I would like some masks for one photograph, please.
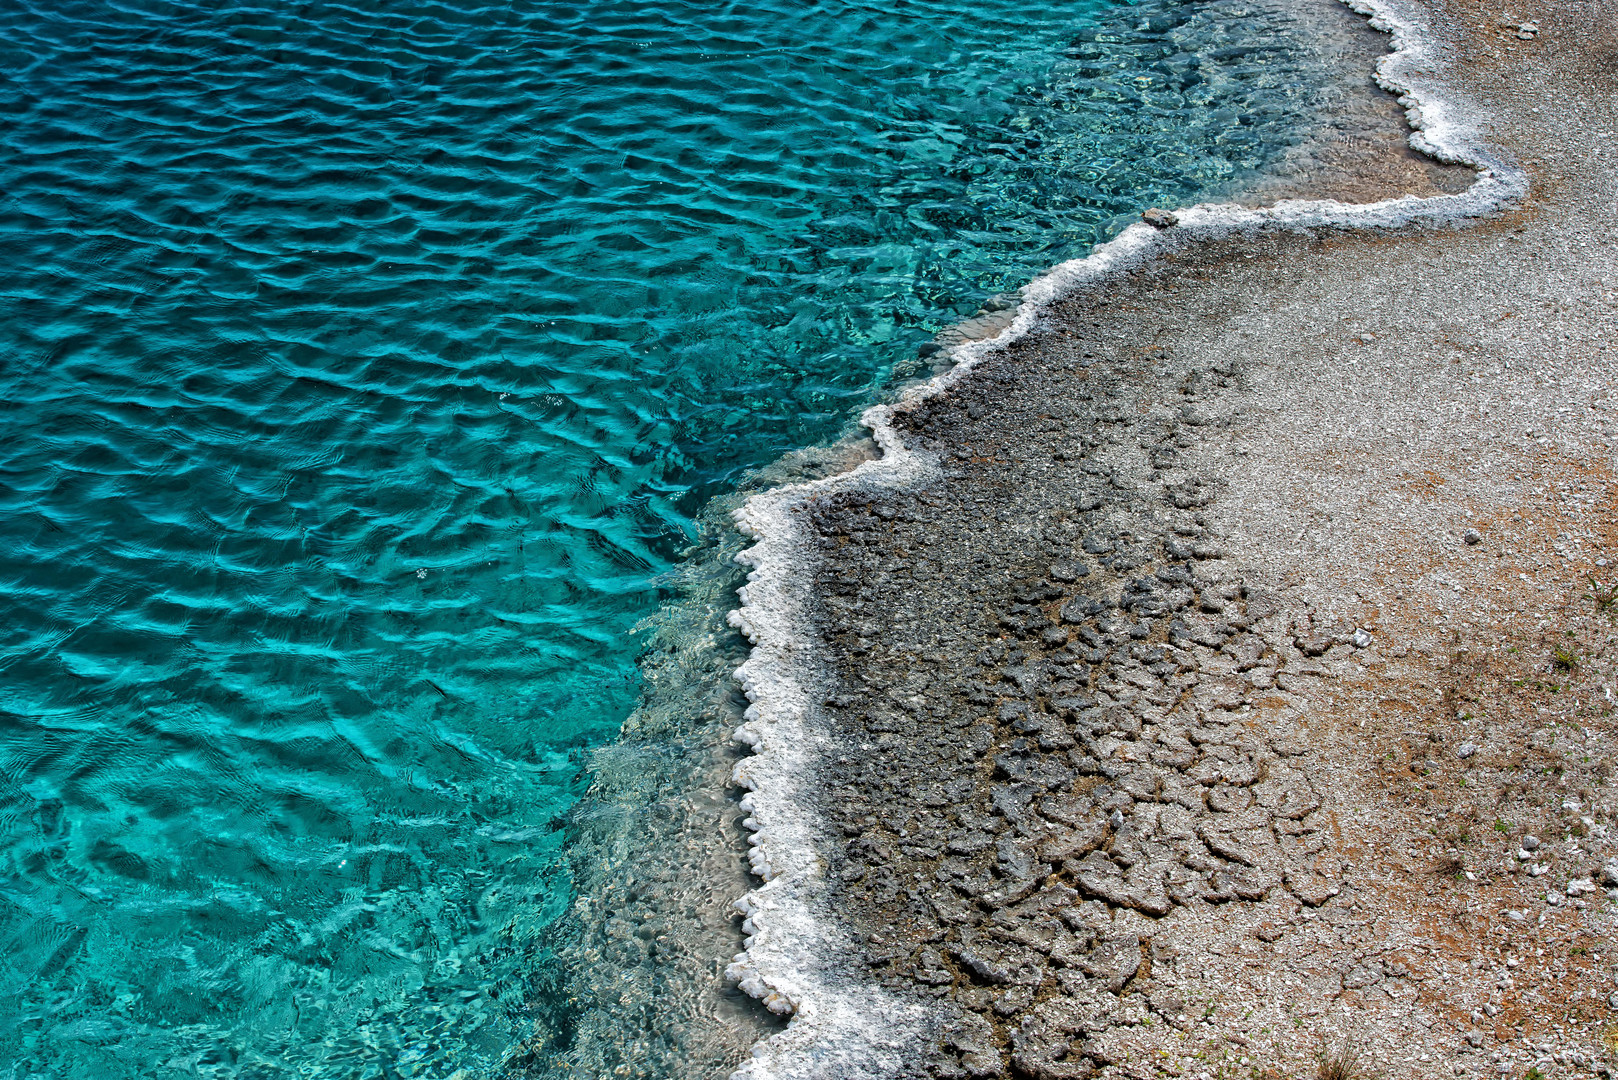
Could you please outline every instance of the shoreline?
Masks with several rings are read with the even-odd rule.
[[[568,869],[576,898],[546,940],[560,964],[535,1003],[549,1018],[509,1058],[522,1075],[546,1075],[560,1067],[607,1073],[728,1075],[756,1041],[787,1023],[723,977],[724,961],[742,945],[742,920],[731,901],[749,887],[740,795],[728,782],[741,747],[730,738],[747,704],[730,676],[747,653],[743,639],[723,621],[742,570],[727,556],[742,545],[726,510],[751,490],[839,472],[879,451],[850,415],[842,441],[790,452],[702,510],[703,545],[686,554],[670,583],[677,596],[638,629],[650,630],[640,662],[644,693],[616,743],[590,752],[591,789],[569,816]],[[1300,176],[1323,175],[1364,202],[1368,190],[1455,191],[1471,182],[1473,171],[1431,162],[1411,169],[1403,109],[1369,77],[1388,39],[1336,0],[1277,0],[1253,6],[1219,4],[1142,27],[1119,10],[1100,20],[1080,18],[1068,56],[1054,56],[1050,76],[1058,89],[1094,81],[1079,62],[1148,61],[1153,41],[1165,47],[1140,73],[1153,75],[1150,100],[1181,101],[1204,85],[1213,98],[1273,108],[1293,119],[1284,133],[1260,112],[1253,119],[1267,134],[1260,140],[1235,131],[1236,143],[1200,158],[1208,202],[1235,192],[1296,190]],[[1010,293],[985,300],[985,317],[955,324],[894,369],[885,397],[903,390],[936,349],[965,337],[994,336],[1017,312],[999,309]],[[1090,39],[1111,25],[1123,39],[1099,50]],[[1230,129],[1229,116],[1191,117],[1194,126]],[[1164,175],[1190,175],[1169,161],[1157,170]],[[1136,217],[1104,225],[1109,237]],[[1165,150],[1188,141],[1165,132]],[[1310,108],[1298,108],[1303,86],[1310,88]]]
[[[1291,200],[1260,211],[1226,205],[1193,207],[1166,231],[1136,224],[1086,258],[1062,265],[1023,289],[1024,300],[1011,325],[996,338],[954,346],[952,370],[864,414],[883,456],[842,476],[760,494],[737,514],[738,526],[760,541],[743,556],[754,569],[733,622],[755,646],[737,675],[753,703],[738,737],[757,752],[737,766],[736,779],[752,790],[747,799],[754,867],[767,882],[737,903],[747,916],[748,949],[730,969],[742,988],[793,1019],[787,1030],[761,1045],[737,1076],[898,1075],[926,1044],[941,1040],[948,1017],[905,994],[895,995],[837,971],[827,952],[835,947],[844,959],[861,954],[863,945],[825,909],[831,830],[818,817],[819,793],[803,789],[816,748],[832,744],[834,722],[821,702],[835,682],[832,659],[816,654],[823,620],[813,597],[803,595],[818,559],[806,508],[841,492],[880,497],[950,481],[959,469],[941,462],[949,447],[913,450],[895,424],[931,400],[971,386],[970,374],[1048,325],[1051,309],[1087,289],[1096,289],[1152,265],[1275,233],[1338,232],[1362,239],[1488,215],[1527,194],[1526,174],[1498,158],[1483,142],[1480,112],[1445,94],[1438,72],[1438,37],[1418,31],[1419,16],[1402,4],[1359,8],[1393,36],[1394,51],[1378,65],[1379,80],[1405,94],[1415,144],[1436,158],[1478,165],[1480,176],[1466,193],[1354,206],[1323,201]]]

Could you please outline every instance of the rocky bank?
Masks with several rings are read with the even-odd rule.
[[[1515,7],[1450,0],[1421,7],[1456,98],[1474,103],[1490,147],[1527,170],[1528,194],[1481,216],[1384,228],[1261,223],[1212,237],[1165,223],[1150,257],[1072,286],[945,389],[892,410],[892,437],[926,467],[890,483],[880,473],[807,491],[793,514],[801,537],[800,660],[816,674],[795,759],[817,916],[828,922],[825,965],[917,1037],[864,1064],[849,1050],[800,1075],[979,1077],[1313,1076],[1322,1062],[1358,1056],[1364,1076],[1609,1075],[1618,1064],[1618,783],[1618,485],[1618,249],[1618,18],[1600,5],[1561,1]],[[755,934],[788,914],[758,901]]]

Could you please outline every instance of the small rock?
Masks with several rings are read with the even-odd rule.
[[[1309,636],[1296,638],[1295,646],[1306,655],[1313,657],[1323,655],[1330,647],[1332,643],[1331,638],[1324,635],[1314,634]]]
[[[1546,893],[1545,900],[1546,904],[1553,906],[1558,906],[1563,903],[1564,898],[1559,892],[1551,891]]]
[[[1067,583],[1072,583],[1090,574],[1090,568],[1082,563],[1068,562],[1061,562],[1049,566],[1049,575],[1052,581]]]
[[[1013,975],[1004,965],[997,963],[970,950],[962,949],[955,953],[962,965],[983,981],[992,984],[1005,984],[1011,982]]]
[[[1369,647],[1372,642],[1372,637],[1369,632],[1362,628],[1356,628],[1350,638],[1350,642],[1356,649],[1363,649]]]
[[[1178,224],[1179,219],[1174,213],[1154,207],[1143,212],[1141,216],[1143,221],[1159,229],[1165,229]]]
[[[1609,887],[1618,887],[1618,862],[1610,862],[1602,869],[1600,879],[1602,884]]]
[[[1469,1045],[1474,1048],[1481,1047],[1483,1043],[1484,1037],[1482,1032],[1474,1029],[1468,1032],[1466,1036],[1466,1040]]]
[[[1457,757],[1463,759],[1467,759],[1475,755],[1479,749],[1475,744],[1468,742],[1460,744],[1455,751]]]
[[[1480,533],[1475,529],[1467,529],[1463,534],[1463,539],[1466,544],[1471,545],[1476,545],[1480,543],[1482,538]]]
[[[1608,1007],[1613,1010],[1618,1011],[1618,993],[1613,993],[1608,1000]]]
[[[1525,916],[1523,912],[1518,910],[1507,910],[1501,913],[1504,918],[1511,922],[1520,923],[1525,920]]]
[[[1531,852],[1537,851],[1541,845],[1540,839],[1532,835],[1525,835],[1522,839],[1521,844],[1521,848],[1526,851]]]

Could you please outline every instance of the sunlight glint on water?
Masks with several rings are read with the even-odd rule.
[[[1304,126],[1312,64],[1271,8],[1147,2],[810,4],[349,2],[344,4],[20,1],[0,12],[0,501],[0,643],[0,1076],[65,1078],[432,1075],[491,1069],[536,1024],[537,935],[568,901],[555,861],[559,819],[581,790],[580,750],[611,738],[638,694],[633,635],[704,500],[784,449],[833,436],[931,334],[1153,203],[1176,204],[1242,183]]]

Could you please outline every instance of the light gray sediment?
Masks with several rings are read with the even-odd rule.
[[[760,948],[736,972],[810,1020],[763,1052],[757,1075],[1081,1078],[1196,1074],[1189,1047],[1245,1048],[1261,1040],[1227,1005],[1244,994],[1314,1040],[1268,1038],[1268,1065],[1321,1052],[1334,1008],[1351,1008],[1400,1076],[1483,1074],[1517,1058],[1480,1030],[1510,979],[1475,994],[1478,1041],[1462,1038],[1467,1008],[1397,989],[1410,968],[1370,939],[1437,957],[1444,946],[1422,920],[1445,910],[1417,870],[1394,861],[1426,828],[1405,788],[1380,779],[1385,732],[1342,702],[1411,699],[1437,746],[1457,717],[1453,696],[1423,697],[1421,665],[1386,658],[1368,624],[1440,620],[1438,607],[1395,615],[1434,563],[1466,550],[1451,501],[1463,486],[1480,520],[1511,508],[1526,429],[1583,476],[1612,474],[1618,365],[1612,353],[1615,88],[1612,27],[1597,6],[1536,4],[1532,36],[1464,4],[1422,7],[1447,59],[1448,95],[1423,102],[1434,142],[1462,95],[1482,102],[1497,153],[1535,166],[1535,195],[1508,205],[1509,184],[1455,209],[1489,217],[1469,220],[1400,203],[1381,221],[1321,207],[1245,217],[1207,211],[1161,233],[1125,235],[1107,272],[1072,275],[997,345],[973,345],[972,368],[878,417],[885,461],[757,507],[744,522],[760,537],[758,588],[741,620],[761,644],[744,676],[759,705],[746,736],[766,753],[737,775],[763,799],[790,783],[801,814],[779,799],[764,818],[757,862],[770,882],[748,902]],[[880,1066],[843,1044],[830,1067],[802,1066],[825,1034],[812,1017],[832,997],[851,1016],[865,998],[864,1027],[891,1038]],[[1612,804],[1609,775],[1586,759],[1555,773],[1575,806]],[[1592,817],[1568,876],[1618,856]],[[771,926],[845,950],[787,964]],[[1486,649],[1490,600],[1463,624],[1442,616],[1445,649],[1469,634]],[[1414,510],[1393,508],[1389,492],[1456,484]],[[788,558],[803,576],[793,594],[767,561]],[[1580,908],[1583,932],[1610,935],[1609,916]],[[1586,972],[1566,992],[1593,995],[1604,974]],[[1597,700],[1582,723],[1613,726]],[[791,730],[790,760],[770,740]],[[1422,756],[1417,776],[1445,770]],[[1456,974],[1455,1001],[1474,990]]]

